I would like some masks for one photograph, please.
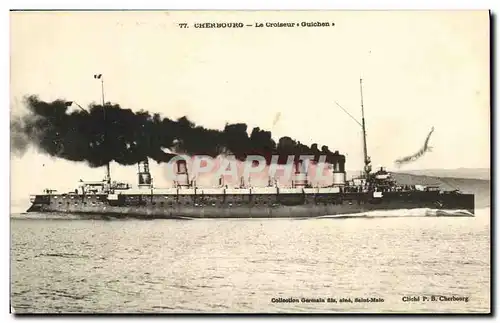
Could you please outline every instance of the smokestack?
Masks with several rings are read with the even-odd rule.
[[[297,174],[301,173],[302,169],[302,160],[299,160],[294,162],[295,170],[295,174]]]
[[[295,162],[295,172],[293,180],[293,186],[296,188],[302,188],[307,187],[308,183],[307,174],[304,164],[302,160],[299,160]]]
[[[344,186],[346,181],[345,163],[342,161],[337,161],[332,164],[333,168],[333,186]]]
[[[147,159],[138,163],[138,184],[139,188],[151,188],[152,182],[151,173],[150,175],[149,167],[149,163]]]
[[[188,171],[187,170],[186,161],[184,160],[178,160],[176,163],[176,180],[177,186],[186,188],[190,187]]]
[[[111,183],[110,166],[110,163],[108,162],[106,165],[105,177],[105,181],[109,184]]]

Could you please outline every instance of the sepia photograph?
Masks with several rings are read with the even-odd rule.
[[[491,161],[490,42],[491,12],[487,10],[284,10],[280,11],[208,10],[104,11],[10,10],[10,309],[14,314],[195,314],[350,314],[491,314]]]

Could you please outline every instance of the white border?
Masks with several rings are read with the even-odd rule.
[[[498,0],[484,0],[466,1],[462,0],[450,1],[422,0],[417,1],[389,0],[380,0],[376,2],[364,0],[325,1],[312,0],[304,1],[291,0],[273,1],[267,0],[225,1],[183,1],[160,1],[146,0],[136,1],[84,0],[76,1],[72,0],[46,1],[22,0],[16,1],[9,0],[1,2],[2,32],[1,31],[2,42],[7,48],[2,51],[2,71],[5,71],[2,90],[3,107],[2,112],[4,116],[1,120],[5,123],[0,140],[4,155],[2,169],[5,173],[5,178],[10,178],[10,157],[9,122],[10,118],[9,111],[9,65],[9,9],[100,9],[113,9],[117,10],[130,9],[201,9],[205,10],[230,9],[248,9],[259,10],[279,9],[283,10],[304,9],[342,9],[361,10],[374,9],[378,10],[405,9],[491,9],[496,13],[500,13]],[[1,186],[0,197],[3,208],[6,212],[4,216],[4,225],[1,225],[3,245],[0,249],[2,253],[2,283],[1,287],[2,322],[13,320],[14,316],[7,313],[10,295],[10,221],[9,217],[10,185],[8,180],[4,180]],[[137,322],[145,320],[140,317],[126,318]],[[56,317],[46,318],[46,321],[62,321]],[[275,317],[274,320],[289,320],[289,317]],[[376,317],[366,317],[361,320],[369,321]],[[98,317],[96,321],[106,321],[105,317]],[[498,92],[498,81],[492,91]],[[428,322],[437,321],[428,317],[424,320]],[[492,309],[498,306],[498,302],[490,305]],[[498,42],[498,33],[496,33],[495,42]],[[210,319],[219,320],[218,316]],[[490,167],[496,168],[496,163]],[[310,319],[304,315],[303,319]],[[334,315],[333,319],[340,319]],[[63,319],[69,321],[71,317]],[[382,316],[378,319],[386,320]]]
[[[178,1],[167,0],[163,1],[153,0],[131,1],[94,0],[84,1],[69,0],[47,1],[24,0],[12,1],[2,2],[9,4],[7,7],[13,9],[89,9],[140,9],[144,10],[151,9],[192,9],[215,10],[248,9],[262,10],[277,9],[287,10],[300,9],[318,9],[322,10],[327,9],[342,9],[363,10],[376,9],[380,10],[409,9],[489,9],[495,7],[495,1],[491,0],[477,0],[473,1],[467,0],[446,1],[426,0],[415,1],[395,0],[380,0],[375,3],[373,1],[361,0],[333,0],[329,1],[311,0],[306,1],[290,0],[273,1],[269,0],[225,1],[205,1],[201,0],[197,1],[190,0]]]

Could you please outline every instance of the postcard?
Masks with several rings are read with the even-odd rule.
[[[192,11],[11,11],[10,83],[11,137],[11,308],[17,315],[43,313],[198,313],[202,314],[393,313],[491,313],[490,138],[490,11],[468,11]]]

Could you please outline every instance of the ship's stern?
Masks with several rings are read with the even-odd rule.
[[[464,206],[466,210],[470,212],[471,214],[475,215],[475,198],[474,194],[464,194],[463,199]]]
[[[474,194],[468,194],[453,192],[454,193],[443,194],[441,203],[442,207],[441,208],[453,210],[465,210],[475,216],[475,198]]]

